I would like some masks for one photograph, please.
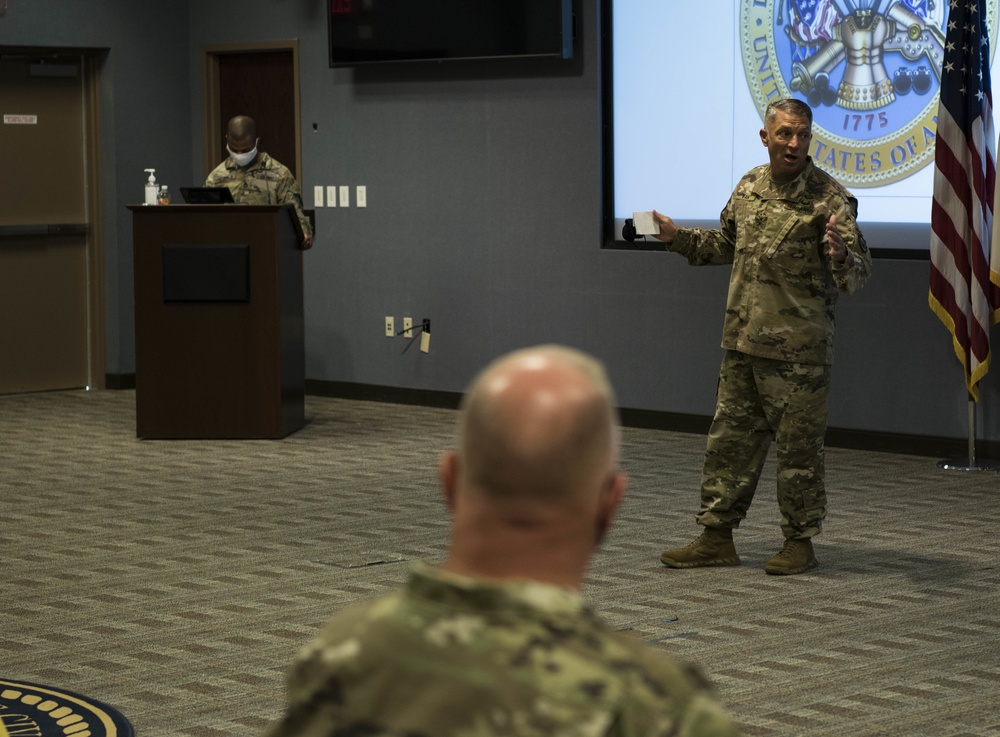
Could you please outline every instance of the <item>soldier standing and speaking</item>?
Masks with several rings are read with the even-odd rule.
[[[857,200],[830,176],[817,168],[809,155],[813,111],[802,101],[787,99],[769,103],[760,135],[771,161],[750,171],[741,179],[722,212],[720,230],[678,228],[670,218],[654,212],[660,233],[656,237],[694,265],[732,264],[722,343],[725,353],[719,379],[716,411],[708,436],[701,486],[701,505],[695,520],[706,529],[688,546],[663,552],[660,561],[672,568],[739,565],[740,561],[733,540],[733,531],[747,515],[773,436],[777,450],[777,494],[785,545],[764,566],[768,574],[798,574],[818,565],[810,538],[819,533],[827,510],[824,477],[824,443],[835,324],[834,310],[839,292],[854,293],[870,276],[871,258],[856,221]]]
[[[700,677],[668,656],[604,624],[583,603],[579,592],[589,560],[611,523],[627,483],[617,466],[619,441],[613,394],[600,363],[572,349],[544,345],[510,354],[484,369],[463,398],[457,451],[443,455],[438,473],[453,520],[449,551],[442,566],[415,565],[404,588],[384,598],[340,612],[300,656],[289,677],[289,708],[267,737],[377,735],[444,737],[463,735],[659,735],[732,737],[736,730]]]
[[[235,203],[246,205],[275,205],[292,204],[301,225],[304,236],[300,246],[304,251],[311,247],[313,239],[311,225],[303,210],[300,187],[289,169],[265,152],[258,151],[259,139],[257,135],[255,120],[242,114],[231,119],[227,125],[226,141],[229,157],[212,171],[206,179],[205,187],[228,187]]]

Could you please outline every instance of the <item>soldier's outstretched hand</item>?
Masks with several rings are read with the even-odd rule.
[[[672,219],[659,213],[653,209],[653,217],[659,228],[659,233],[652,236],[661,241],[668,243],[672,242],[677,235],[678,229]]]

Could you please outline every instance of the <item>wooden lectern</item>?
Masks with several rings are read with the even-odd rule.
[[[133,219],[136,349],[136,431],[138,438],[282,438],[302,427],[304,420],[304,333],[301,228],[292,206],[212,205],[169,205],[165,206],[129,206]]]

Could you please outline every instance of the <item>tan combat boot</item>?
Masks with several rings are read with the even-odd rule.
[[[765,573],[773,575],[787,575],[798,574],[817,566],[818,562],[814,554],[813,547],[810,539],[786,539],[784,547],[765,564]]]
[[[732,529],[726,528],[705,528],[704,532],[690,544],[682,548],[664,551],[660,557],[662,563],[673,568],[687,568],[717,566],[734,566],[740,564],[740,559],[736,552],[732,537]]]

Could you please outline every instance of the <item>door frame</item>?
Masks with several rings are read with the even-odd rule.
[[[107,50],[69,47],[6,46],[0,44],[0,54],[21,56],[56,57],[74,56],[80,58],[81,74],[84,135],[84,165],[85,209],[87,228],[86,242],[87,344],[87,390],[104,390],[107,386],[106,363],[105,271],[103,203],[104,182],[101,161],[102,148],[100,120],[101,98],[101,65]]]
[[[87,197],[86,206],[88,222],[87,254],[88,258],[88,338],[89,354],[88,358],[89,388],[102,390],[107,387],[106,364],[105,285],[104,275],[105,271],[103,203],[103,171],[101,166],[100,111],[101,101],[100,78],[101,57],[105,52],[82,53],[85,82],[84,94],[85,122],[89,134],[85,136],[86,186]]]
[[[293,63],[295,142],[295,168],[300,185],[302,180],[301,147],[300,87],[299,74],[299,39],[229,44],[206,45],[202,47],[201,62],[203,106],[202,128],[203,132],[203,177],[207,176],[223,158],[222,137],[218,128],[218,119],[220,112],[220,82],[219,57],[231,54],[276,51],[291,51]]]

